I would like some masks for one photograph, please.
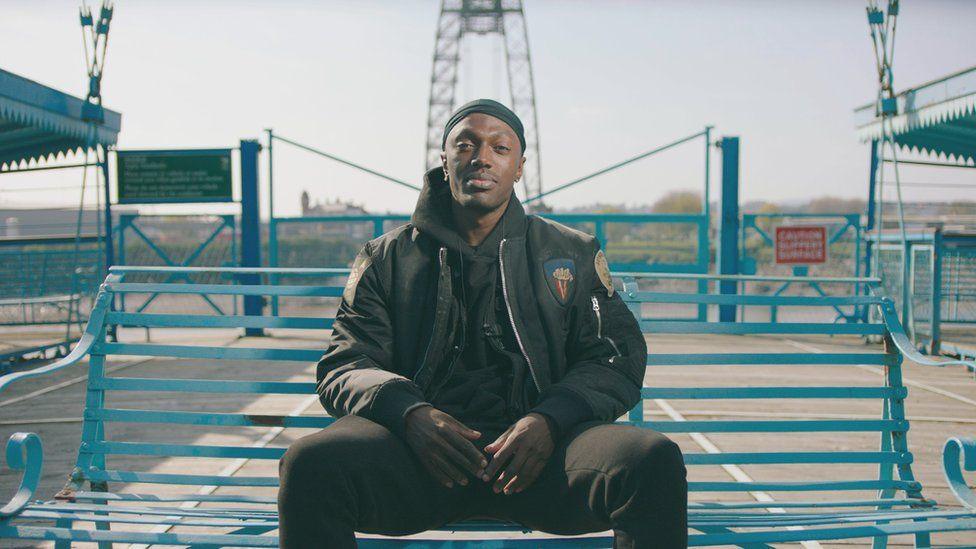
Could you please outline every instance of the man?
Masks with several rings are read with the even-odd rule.
[[[468,518],[485,517],[518,522],[533,529],[565,535],[613,529],[617,548],[686,547],[687,486],[682,456],[674,442],[651,430],[611,423],[639,402],[647,347],[634,317],[615,292],[604,255],[594,237],[525,213],[512,189],[523,173],[524,129],[514,112],[494,101],[478,100],[458,108],[444,128],[442,166],[428,172],[411,222],[368,243],[355,260],[335,321],[331,343],[317,367],[318,392],[326,411],[340,419],[326,429],[297,441],[282,458],[279,500],[281,547],[355,548],[354,532],[400,535],[420,532]]]

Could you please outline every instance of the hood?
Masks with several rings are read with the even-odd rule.
[[[451,250],[458,252],[465,256],[480,255],[497,256],[498,248],[497,244],[501,239],[524,235],[527,228],[527,218],[523,207],[513,192],[505,213],[490,234],[477,249],[468,245],[456,230],[450,208],[452,197],[443,169],[437,167],[426,172],[423,185],[411,221],[419,231]]]

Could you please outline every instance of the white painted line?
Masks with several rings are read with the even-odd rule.
[[[902,380],[905,385],[911,386],[950,398],[976,407],[976,400],[924,383],[915,381],[907,377],[903,376]],[[812,345],[784,338],[785,342],[799,349],[815,353],[824,353],[827,352]],[[873,366],[860,364],[856,364],[855,367],[881,375],[885,374],[884,369]]]
[[[711,440],[701,433],[687,433],[700,447],[710,454],[721,454],[722,452]],[[755,481],[741,468],[734,464],[722,464],[721,466],[736,482],[751,482]],[[680,422],[687,421],[685,417],[673,407],[665,399],[654,399],[654,403],[660,407],[673,421]],[[750,491],[749,494],[758,502],[775,502],[774,498],[764,491]],[[823,547],[816,541],[805,541],[800,544],[809,549],[819,549]],[[768,507],[767,510],[771,513],[781,514],[786,513],[785,509],[776,507]],[[803,527],[791,526],[786,529],[795,531],[803,530]]]

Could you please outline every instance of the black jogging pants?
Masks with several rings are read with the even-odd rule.
[[[494,494],[491,483],[472,478],[466,486],[446,487],[432,479],[404,441],[379,424],[357,416],[345,416],[318,433],[302,438],[292,445],[281,460],[278,502],[280,518],[280,542],[283,549],[314,548],[344,549],[356,547],[354,532],[393,535],[414,534],[468,518],[492,518],[520,523],[530,529],[564,535],[614,530],[614,548],[669,549],[687,547],[687,489],[685,465],[677,445],[661,434],[647,429],[604,422],[581,423],[558,442],[550,459],[534,483],[517,495]],[[481,448],[495,439],[486,435],[474,443]]]

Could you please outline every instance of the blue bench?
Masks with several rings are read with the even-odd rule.
[[[902,380],[903,359],[929,363],[909,344],[890,300],[856,292],[844,297],[733,295],[663,292],[640,290],[639,278],[679,278],[683,275],[636,275],[623,276],[624,295],[651,341],[647,364],[651,386],[643,388],[643,401],[623,421],[664,432],[682,441],[691,478],[690,533],[691,546],[736,545],[754,548],[804,540],[873,539],[875,547],[884,547],[890,535],[913,534],[918,547],[929,547],[930,533],[976,530],[976,498],[963,478],[962,469],[976,470],[976,439],[952,438],[943,449],[945,474],[962,506],[945,507],[925,498],[913,472],[904,402],[908,391]],[[50,501],[33,501],[43,464],[41,441],[35,434],[17,433],[7,444],[7,464],[24,472],[18,493],[0,511],[0,538],[54,540],[59,548],[82,542],[210,546],[276,547],[275,462],[286,448],[272,444],[283,429],[321,429],[333,421],[324,415],[264,414],[186,410],[179,396],[237,395],[241,398],[301,398],[311,412],[322,413],[314,403],[314,379],[269,380],[268,375],[282,361],[315,362],[322,353],[331,319],[322,317],[267,316],[257,317],[110,311],[111,300],[122,294],[183,294],[217,296],[278,296],[281,301],[340,297],[343,269],[210,269],[234,275],[257,272],[266,277],[335,277],[331,285],[213,284],[132,281],[134,277],[191,275],[201,269],[114,267],[101,288],[84,335],[69,356],[45,367],[0,378],[0,391],[14,381],[67,368],[88,357],[89,371],[81,441],[76,464],[64,489]],[[476,547],[609,547],[608,534],[566,539],[532,537],[517,525],[492,522],[465,522],[426,534],[423,539],[363,538],[362,547],[460,547],[478,531]],[[696,309],[700,306],[875,307],[878,323],[760,322],[727,323],[645,316],[671,306]],[[881,410],[875,419],[754,419],[686,420],[669,402],[673,400],[723,402],[749,400],[759,403],[798,403],[804,407],[871,402]],[[110,342],[105,335],[110,326],[160,328],[239,328],[310,331],[315,337],[303,348],[274,348],[275,339],[247,338],[238,346],[207,346],[149,342]],[[853,352],[820,352],[801,346],[788,352],[732,352],[699,344],[697,337],[723,338],[738,334],[878,336],[885,342]],[[231,474],[242,467],[231,467],[220,474],[203,474],[189,465],[175,472],[117,465],[139,463],[142,455],[154,460],[171,457],[198,464],[217,458],[264,463],[265,474]],[[163,377],[145,378],[106,374],[106,359],[133,355],[174,359]],[[840,384],[803,376],[812,367],[881,366],[883,383],[873,386]],[[202,444],[188,432],[186,442],[158,442],[181,434],[197,425],[215,434],[234,427],[264,433],[258,444]],[[733,373],[758,366],[769,372],[789,372],[791,383],[745,387]],[[707,445],[706,435],[762,434],[746,451],[724,453]],[[112,407],[112,397],[122,392],[139,395],[146,403],[142,410]],[[217,379],[205,370],[229,364],[236,370],[233,379]],[[874,447],[853,450],[835,437],[846,434]],[[709,368],[718,368],[711,386],[689,380]],[[738,282],[784,280],[737,276]],[[697,471],[712,471],[711,480],[698,480]],[[755,477],[776,478],[753,480],[740,467],[747,466]],[[706,451],[686,445],[688,436]],[[721,278],[707,275],[684,275],[691,278]],[[867,280],[840,280],[854,285]]]

